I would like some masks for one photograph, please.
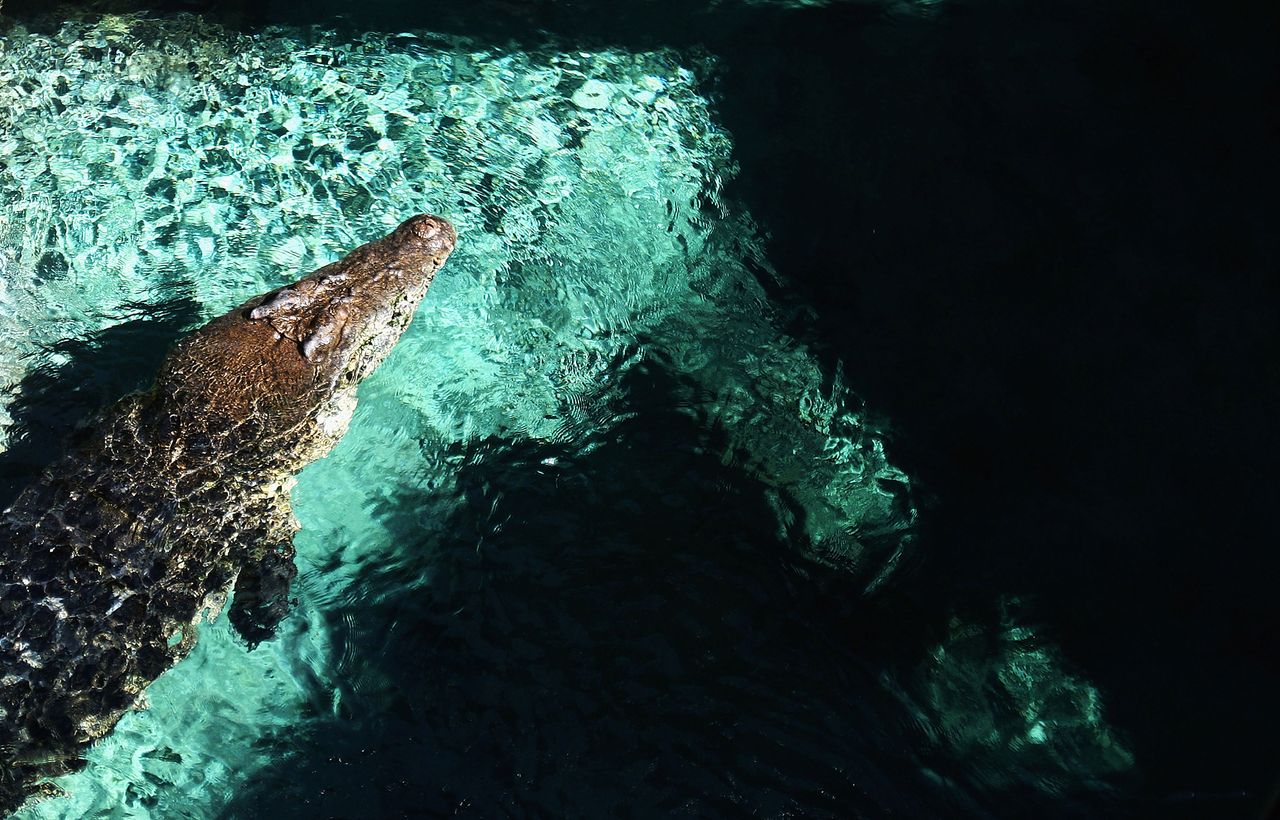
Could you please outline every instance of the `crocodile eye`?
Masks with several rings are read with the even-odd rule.
[[[279,317],[288,318],[312,303],[318,293],[319,285],[315,280],[303,279],[291,286],[282,289],[273,296],[250,311],[249,317],[255,320]]]
[[[343,300],[336,303],[326,311],[321,321],[301,344],[301,350],[303,357],[312,362],[318,352],[323,348],[329,348],[336,344],[341,338],[349,317],[349,309]]]
[[[301,306],[303,299],[296,291],[287,288],[277,293],[274,297],[255,308],[250,313],[250,318],[256,320],[269,318]]]
[[[316,351],[329,340],[318,333],[313,333],[304,340],[301,344],[301,352],[304,358],[310,361],[314,361]]]

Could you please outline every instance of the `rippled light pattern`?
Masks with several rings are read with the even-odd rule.
[[[933,647],[904,689],[898,681],[889,683],[927,730],[930,741],[949,756],[966,760],[966,776],[981,787],[996,790],[1030,785],[1056,798],[1085,786],[1105,792],[1110,779],[1128,772],[1134,765],[1133,754],[1104,718],[1101,694],[1090,682],[1071,672],[1057,647],[1028,622],[1023,603],[1014,598],[1001,601],[999,620],[989,624],[952,616],[943,640]]]
[[[51,36],[10,29],[0,48],[0,189],[0,385],[12,392],[30,361],[56,339],[84,336],[118,321],[126,306],[194,294],[206,317],[319,266],[420,210],[446,214],[458,227],[461,245],[384,370],[362,388],[362,406],[351,433],[330,459],[305,473],[294,495],[299,519],[300,604],[277,640],[250,654],[234,643],[223,620],[207,628],[193,656],[149,689],[150,709],[131,714],[91,753],[91,768],[62,782],[70,796],[28,808],[27,817],[90,816],[107,805],[137,817],[211,817],[253,773],[263,756],[256,749],[316,713],[340,709],[332,637],[320,612],[362,594],[349,585],[362,564],[393,560],[396,547],[375,514],[391,474],[429,490],[447,507],[453,463],[422,454],[493,436],[554,442],[590,451],[620,418],[619,384],[630,368],[652,359],[689,376],[688,411],[726,431],[725,459],[737,459],[773,488],[781,529],[797,526],[797,508],[812,555],[877,583],[893,567],[914,518],[904,475],[887,463],[882,444],[839,379],[823,372],[803,345],[783,335],[756,275],[769,276],[752,223],[720,202],[721,181],[733,172],[728,135],[715,125],[698,82],[715,70],[709,59],[682,53],[505,51],[420,32],[340,38],[330,31],[274,29],[251,35],[231,33],[199,18],[73,17]]]
[[[209,315],[326,262],[416,211],[431,210],[453,218],[465,240],[400,356],[423,366],[404,370],[396,398],[421,412],[416,422],[446,440],[493,434],[570,439],[607,420],[608,384],[629,361],[660,354],[700,377],[708,391],[700,400],[766,476],[800,500],[819,553],[834,562],[857,562],[863,541],[894,543],[911,518],[903,476],[886,462],[879,439],[866,430],[842,385],[825,378],[804,348],[776,331],[764,293],[743,262],[760,260],[752,225],[722,209],[717,192],[731,166],[729,137],[714,125],[696,79],[713,68],[707,61],[673,53],[505,53],[422,35],[370,35],[345,43],[324,32],[269,31],[253,37],[233,35],[190,18],[181,23],[109,16],[95,24],[68,22],[55,38],[14,36],[9,39],[0,105],[15,113],[0,136],[5,211],[0,236],[30,280],[13,283],[6,298],[52,308],[28,343],[75,334],[102,321],[103,306],[150,298],[179,283],[191,285]]]
[[[883,440],[839,375],[823,369],[803,343],[780,331],[794,314],[768,298],[761,278],[773,278],[751,219],[720,200],[721,185],[735,173],[730,136],[716,124],[704,88],[717,69],[711,58],[690,52],[511,50],[423,32],[341,35],[319,28],[233,33],[195,17],[71,16],[51,35],[10,28],[0,40],[0,199],[0,396],[8,407],[25,374],[52,361],[57,340],[89,337],[134,315],[138,305],[197,304],[203,319],[326,263],[420,211],[440,213],[456,224],[461,242],[396,351],[365,385],[351,431],[329,458],[304,471],[293,496],[300,521],[298,604],[275,638],[250,653],[234,641],[224,618],[206,626],[192,655],[148,689],[149,709],[129,714],[91,753],[87,771],[58,780],[69,795],[27,807],[22,817],[206,818],[219,816],[265,768],[308,747],[300,740],[351,708],[351,700],[391,688],[383,638],[348,615],[447,583],[420,560],[465,505],[478,557],[506,524],[500,490],[459,486],[458,470],[509,444],[527,442],[555,453],[529,469],[538,475],[569,477],[559,464],[608,447],[635,409],[627,388],[646,367],[670,373],[673,413],[716,432],[714,457],[760,483],[777,532],[807,556],[873,589],[891,575],[909,542],[915,516],[905,476],[887,461]],[[901,696],[958,756],[1035,747],[1062,771],[1107,743],[1092,688],[1060,671],[1058,659],[1000,634],[996,653],[959,627]],[[829,737],[811,741],[787,718],[763,741],[766,751],[812,743],[816,761],[829,743],[862,742],[826,709]],[[981,700],[997,684],[1021,717],[987,731]],[[860,795],[865,773],[833,758],[825,775]],[[723,788],[758,808],[760,800],[732,783]],[[13,421],[0,410],[0,448]],[[833,800],[825,785],[812,785],[815,800]],[[836,689],[838,704],[861,696]]]

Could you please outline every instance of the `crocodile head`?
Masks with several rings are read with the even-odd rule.
[[[408,324],[434,276],[454,247],[457,235],[446,219],[418,214],[388,235],[358,248],[340,260],[282,288],[255,297],[180,341],[162,364],[154,395],[158,412],[152,412],[152,438],[168,449],[170,462],[180,458],[196,468],[203,459],[220,463],[248,458],[259,466],[293,469],[325,453],[344,432],[355,402],[355,387],[386,357]]]

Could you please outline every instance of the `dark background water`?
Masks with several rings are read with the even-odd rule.
[[[837,579],[817,599],[774,557],[749,574],[694,582],[721,561],[776,554],[776,545],[753,543],[751,488],[724,491],[715,463],[697,458],[700,432],[658,414],[580,470],[600,477],[623,465],[696,501],[700,511],[628,521],[648,545],[697,542],[705,551],[687,565],[630,566],[614,592],[625,602],[652,590],[663,603],[698,609],[707,589],[744,584],[763,617],[704,637],[723,648],[698,662],[692,647],[645,647],[643,634],[566,634],[519,649],[485,647],[483,628],[443,624],[398,638],[399,682],[422,698],[398,723],[360,724],[359,737],[330,736],[240,808],[315,817],[304,796],[326,790],[347,815],[445,811],[451,796],[423,792],[429,782],[495,783],[473,773],[523,754],[502,727],[538,721],[518,711],[544,700],[548,686],[582,693],[583,718],[661,727],[638,741],[625,723],[605,723],[620,752],[576,771],[600,787],[599,810],[620,812],[627,764],[693,757],[697,765],[664,773],[628,807],[634,814],[776,812],[770,778],[826,766],[890,704],[841,700],[875,687],[846,679],[865,657],[886,664],[937,637],[950,612],[981,611],[998,594],[1026,595],[1042,630],[1105,695],[1108,717],[1131,743],[1140,769],[1117,804],[1052,807],[1054,811],[1172,817],[1263,817],[1280,775],[1277,631],[1276,419],[1280,414],[1276,147],[1280,141],[1280,5],[1135,2],[940,2],[926,14],[859,2],[803,11],[686,3],[520,2],[457,4],[269,0],[249,4],[146,4],[193,8],[246,25],[354,14],[353,25],[449,29],[500,42],[552,36],[584,45],[703,45],[724,61],[717,111],[733,134],[742,173],[729,189],[770,232],[769,258],[794,287],[787,295],[817,306],[817,326],[798,328],[896,428],[892,458],[923,484],[927,504],[917,562],[869,612],[846,605]],[[796,737],[721,738],[699,749],[667,746],[693,723],[733,717],[683,712],[701,695],[664,695],[664,664],[708,663],[708,675],[753,676],[732,666],[745,654],[766,670],[792,670],[791,687],[831,721],[808,748]],[[477,569],[458,556],[445,569],[463,579],[411,613],[372,608],[355,632],[397,623],[430,624],[435,612],[478,605],[467,579],[527,590],[522,615],[591,623],[571,583],[598,570],[535,556],[511,544],[504,564]],[[905,768],[900,774],[870,766],[868,791],[845,794],[816,774],[811,814],[1030,814],[1031,795],[985,806],[937,803]],[[422,726],[453,726],[486,691],[511,700],[513,713],[480,732],[474,756],[410,760]],[[573,676],[553,660],[608,644],[620,647],[591,680],[525,680],[522,668]],[[497,486],[546,454],[504,450],[500,459],[477,458],[476,486]],[[739,802],[679,802],[699,789],[690,772],[725,771],[705,793],[738,793]],[[480,814],[522,813],[519,799],[495,794]],[[535,525],[547,507],[569,513],[548,498],[513,511]],[[454,671],[453,684],[422,688],[429,664]],[[616,670],[637,665],[655,670],[647,687]],[[32,13],[38,1],[7,0],[8,14]],[[770,731],[810,718],[776,713]],[[667,389],[659,372],[638,393]],[[381,752],[360,758],[371,731]],[[895,792],[900,805],[866,797]],[[359,784],[381,783],[376,800]],[[645,439],[664,424],[668,439]]]

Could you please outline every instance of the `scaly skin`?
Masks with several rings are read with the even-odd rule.
[[[340,260],[282,289],[258,296],[186,337],[169,353],[151,390],[127,397],[105,414],[86,441],[44,472],[0,518],[0,813],[9,814],[33,794],[51,791],[46,779],[83,766],[82,752],[139,702],[147,685],[191,651],[200,617],[216,614],[234,584],[231,623],[251,646],[270,636],[288,607],[288,586],[294,574],[292,537],[297,528],[287,497],[297,471],[329,451],[345,431],[355,404],[355,388],[391,350],[457,239],[452,227],[441,218],[419,215]]]

